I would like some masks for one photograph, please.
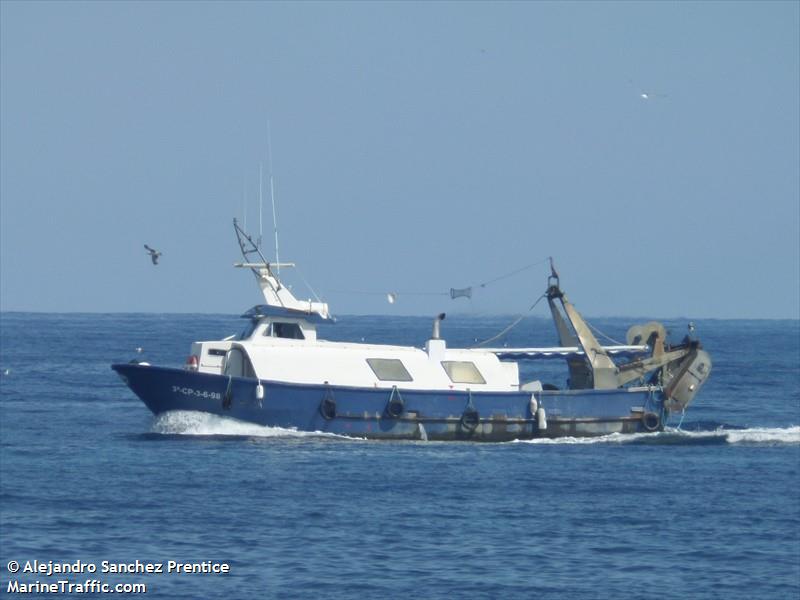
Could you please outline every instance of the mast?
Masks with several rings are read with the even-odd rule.
[[[248,209],[247,188],[247,184],[246,179],[243,183],[243,222],[244,230],[247,231],[247,213]]]
[[[281,307],[289,310],[300,311],[307,314],[316,313],[325,319],[331,318],[327,304],[323,302],[299,301],[288,288],[282,285],[277,275],[273,270],[282,267],[295,267],[294,263],[269,263],[254,239],[242,229],[235,218],[233,223],[238,243],[242,254],[243,262],[234,263],[234,267],[250,269],[256,278],[267,305],[275,307]]]
[[[260,249],[262,245],[262,237],[263,233],[262,220],[262,216],[263,198],[262,193],[263,167],[263,163],[260,162],[259,165],[259,234],[257,246]]]
[[[276,216],[276,207],[274,193],[274,182],[272,161],[271,140],[271,135],[270,120],[267,121],[268,137],[268,161],[270,180],[270,192],[274,230],[275,246],[275,259],[277,267],[277,273],[280,277],[280,263],[279,254],[278,231]]]

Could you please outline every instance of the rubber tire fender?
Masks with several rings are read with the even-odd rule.
[[[478,427],[480,420],[480,416],[478,412],[475,408],[469,407],[463,411],[459,424],[463,430],[469,433],[473,433]]]
[[[333,420],[336,416],[336,402],[332,394],[329,390],[320,402],[319,409],[320,415],[326,420]]]
[[[652,412],[645,412],[642,416],[642,424],[644,428],[647,432],[655,432],[661,430],[661,417],[658,413]]]
[[[386,405],[384,413],[387,417],[394,419],[400,418],[405,410],[404,401],[395,387]]]

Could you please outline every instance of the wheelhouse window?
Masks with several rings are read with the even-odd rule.
[[[248,324],[234,339],[239,340],[244,340],[249,339],[254,332],[258,325],[258,319],[252,319]]]
[[[372,358],[366,360],[370,367],[378,378],[383,381],[413,381],[413,379],[403,364],[401,360],[397,359],[386,359]]]
[[[264,335],[270,337],[286,338],[291,339],[306,339],[298,323],[290,323],[274,322],[265,330]]]
[[[486,383],[484,379],[473,362],[466,361],[441,361],[442,366],[453,383],[461,383],[484,384]]]

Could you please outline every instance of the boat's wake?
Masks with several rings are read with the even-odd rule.
[[[354,439],[319,431],[313,432],[301,431],[278,427],[264,426],[235,419],[197,411],[169,411],[154,418],[151,428],[151,433],[166,436],[180,435],[206,437],[257,438],[305,438],[312,437],[317,438]]]
[[[723,445],[727,444],[794,445],[800,444],[800,425],[784,428],[760,428],[726,429],[722,427],[711,430],[687,430],[667,427],[664,432],[629,434],[612,434],[598,437],[584,438],[567,437],[551,439],[518,440],[514,443],[543,444],[623,444],[646,445]]]
[[[727,444],[794,445],[800,444],[800,425],[784,428],[728,428],[720,426],[712,429],[690,430],[667,427],[664,432],[628,434],[613,434],[596,437],[565,437],[552,439],[516,440],[511,443],[540,444],[621,444],[644,445],[723,445]],[[150,433],[157,436],[189,436],[223,438],[324,438],[344,440],[358,439],[320,431],[312,432],[260,425],[208,413],[191,411],[170,411],[154,418]]]

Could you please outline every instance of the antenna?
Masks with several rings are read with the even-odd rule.
[[[260,162],[259,165],[259,234],[257,247],[260,249],[262,245],[262,236],[263,232],[262,221],[262,207],[263,203],[262,192],[263,167],[263,163]]]
[[[247,229],[247,212],[248,207],[247,188],[247,184],[246,179],[243,183],[243,222],[245,232]]]
[[[274,183],[272,162],[271,139],[271,135],[270,120],[267,121],[268,137],[268,161],[270,181],[270,193],[272,208],[275,242],[275,260],[277,264],[277,273],[280,277],[279,243],[278,245],[278,230],[276,216],[276,209],[274,193]]]

